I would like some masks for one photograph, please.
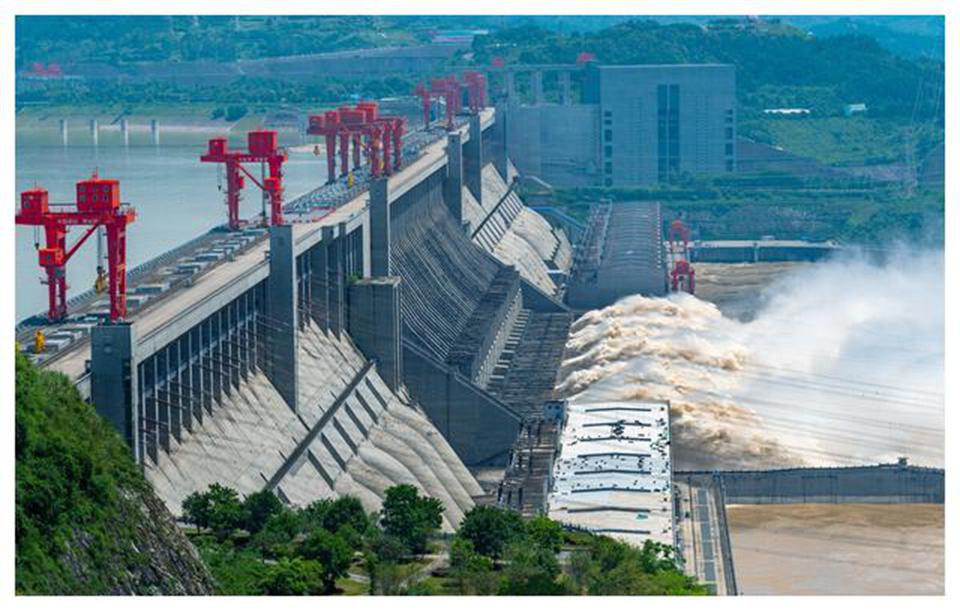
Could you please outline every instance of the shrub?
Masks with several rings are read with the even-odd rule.
[[[282,559],[273,565],[268,565],[258,585],[259,594],[274,595],[304,595],[321,593],[323,588],[322,569],[318,562],[296,558],[294,559]]]

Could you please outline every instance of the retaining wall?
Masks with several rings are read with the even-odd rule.
[[[717,475],[722,483],[727,504],[841,503],[944,503],[944,470],[900,464],[854,467],[805,468],[753,471],[685,472],[680,474]]]

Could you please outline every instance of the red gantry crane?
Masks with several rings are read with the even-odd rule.
[[[207,152],[200,157],[201,162],[224,163],[226,169],[227,191],[226,200],[228,211],[228,227],[232,230],[239,230],[242,224],[239,210],[240,192],[245,186],[245,176],[267,194],[270,200],[270,225],[283,225],[282,186],[282,165],[288,158],[285,150],[278,148],[277,132],[273,130],[256,130],[248,133],[248,150],[230,150],[227,137],[218,137],[209,140]],[[261,182],[242,164],[255,162],[266,163],[270,173]]]
[[[461,111],[462,102],[461,97],[461,85],[454,75],[446,77],[432,79],[429,90],[423,83],[417,85],[414,94],[422,98],[425,128],[430,126],[430,108],[432,99],[443,99],[446,107],[446,126],[448,130],[454,127],[453,116]]]
[[[486,105],[486,78],[483,73],[476,71],[466,71],[464,74],[464,80],[466,84],[468,93],[469,107],[471,113],[479,113]]]
[[[40,266],[46,270],[48,290],[48,316],[51,321],[63,320],[67,314],[66,264],[85,241],[101,227],[105,228],[107,241],[108,277],[111,322],[122,320],[126,315],[126,226],[137,218],[134,209],[120,202],[119,181],[111,179],[100,179],[95,172],[90,179],[76,182],[76,204],[50,204],[47,189],[36,188],[21,192],[21,210],[16,216],[16,224],[43,227],[45,232],[45,247],[38,249]],[[72,226],[87,226],[88,228],[78,241],[68,248],[66,242],[67,231]]]
[[[382,174],[389,175],[400,169],[402,162],[403,138],[405,130],[405,118],[397,116],[380,115],[377,102],[360,102],[353,108],[347,106],[309,117],[308,134],[324,136],[326,149],[328,184],[336,181],[337,145],[339,141],[340,177],[347,176],[352,169],[357,171],[362,165],[362,158],[366,158],[369,164],[371,176],[375,178]]]
[[[695,271],[689,260],[689,240],[690,232],[681,219],[676,219],[671,223],[668,233],[669,251],[671,263],[670,279],[670,287],[672,292],[685,291],[694,295],[695,289]]]

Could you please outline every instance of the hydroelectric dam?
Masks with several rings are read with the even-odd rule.
[[[267,488],[292,505],[350,493],[376,511],[388,487],[407,482],[444,502],[444,530],[453,530],[474,503],[496,503],[528,515],[547,514],[570,525],[624,537],[651,537],[678,546],[687,570],[717,594],[738,593],[724,510],[725,502],[943,502],[943,470],[873,467],[841,471],[677,472],[672,463],[669,404],[615,401],[600,405],[558,400],[554,390],[575,315],[634,293],[660,295],[678,285],[693,292],[694,272],[677,253],[673,227],[665,232],[659,204],[651,202],[596,205],[575,249],[565,232],[525,205],[514,189],[517,171],[511,159],[506,126],[515,109],[508,104],[450,116],[445,127],[426,127],[407,133],[405,159],[384,176],[359,168],[282,205],[283,223],[208,232],[129,272],[124,296],[131,311],[121,320],[107,321],[105,303],[91,292],[68,301],[72,315],[52,325],[35,317],[17,327],[21,342],[42,328],[47,348],[35,357],[40,366],[64,373],[122,435],[156,491],[175,515],[188,495],[217,482],[247,494]],[[785,245],[751,243],[730,256],[763,261],[766,249]],[[482,486],[475,475],[488,468],[506,469],[499,481]],[[690,261],[706,260],[730,244],[707,244]],[[283,191],[263,184],[276,201]],[[336,161],[327,151],[331,176]]]
[[[246,493],[269,487],[287,502],[302,504],[326,496],[354,494],[375,510],[388,486],[410,482],[445,503],[445,528],[452,528],[484,492],[466,467],[505,464],[523,421],[550,399],[572,315],[557,297],[557,278],[570,268],[573,250],[565,235],[527,208],[508,185],[516,173],[506,155],[503,125],[493,108],[483,108],[443,129],[414,132],[420,149],[389,177],[360,177],[356,185],[330,184],[286,205],[288,222],[263,229],[208,234],[133,272],[127,293],[134,307],[125,320],[110,323],[82,313],[46,330],[52,344],[67,335],[70,339],[49,348],[40,365],[67,374],[101,414],[122,433],[155,489],[175,514],[186,496],[217,481]],[[340,199],[322,215],[294,214],[329,192]]]

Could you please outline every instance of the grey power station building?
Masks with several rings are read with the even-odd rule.
[[[504,70],[508,82],[506,103],[508,150],[519,171],[561,187],[594,186],[632,186],[663,182],[681,174],[720,174],[737,170],[735,67],[727,64],[701,64],[607,66],[590,63],[585,66],[516,66]],[[531,75],[532,100],[526,104],[516,95],[515,76],[526,73]],[[561,92],[559,102],[547,102],[543,92],[544,75],[556,74]],[[570,81],[575,72],[581,81],[581,103],[573,103]]]

